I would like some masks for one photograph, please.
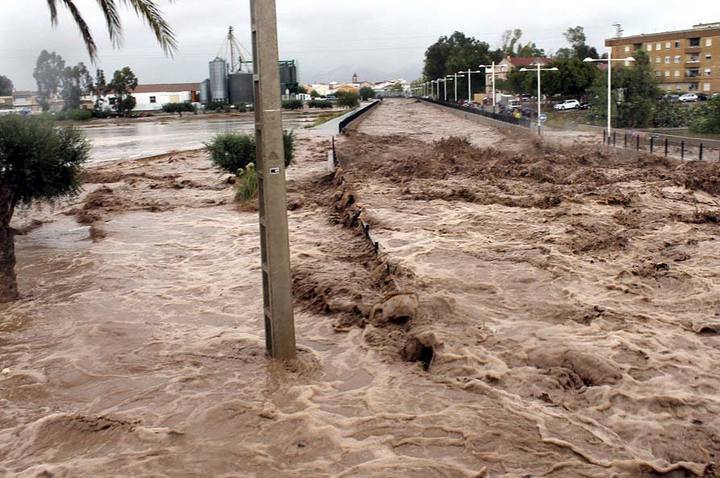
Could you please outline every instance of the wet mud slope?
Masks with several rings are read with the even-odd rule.
[[[459,137],[432,141],[396,130],[382,136],[384,104],[376,125],[372,114],[339,147],[345,194],[349,193],[388,260],[409,278],[406,291],[417,295],[419,308],[406,325],[409,336],[426,337],[433,350],[427,376],[458,396],[458,406],[475,405],[472,436],[464,435],[463,443],[487,469],[488,476],[591,476],[595,477],[714,476],[720,455],[720,372],[720,305],[718,221],[720,198],[717,163],[691,163],[526,142],[522,148],[509,150],[500,142],[482,149]],[[413,110],[417,105],[397,102],[392,108]],[[462,137],[464,122],[455,124]]]

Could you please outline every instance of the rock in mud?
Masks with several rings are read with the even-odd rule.
[[[417,294],[400,294],[390,297],[381,304],[375,306],[371,314],[370,320],[378,324],[397,323],[404,323],[414,319],[417,315],[419,302]]]
[[[302,197],[292,197],[294,198],[289,198],[287,204],[287,210],[292,211],[300,209],[304,206],[304,201]]]

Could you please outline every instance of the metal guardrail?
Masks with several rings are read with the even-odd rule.
[[[350,126],[354,121],[358,120],[361,116],[377,107],[382,101],[377,100],[364,107],[360,108],[339,122],[339,132],[342,134],[346,128]]]
[[[603,143],[616,148],[631,149],[637,151],[642,151],[657,155],[678,157],[682,159],[709,160],[720,160],[720,142],[713,140],[706,140],[695,138],[678,137],[667,135],[655,134],[651,132],[631,132],[623,131],[619,133],[615,131],[608,138],[607,131],[603,129]]]
[[[489,112],[477,108],[458,105],[453,103],[436,100],[428,98],[418,98],[423,101],[451,108],[465,112],[474,114],[507,123],[527,128],[531,128],[533,124],[530,119],[523,117],[517,118],[514,116],[505,114]]]

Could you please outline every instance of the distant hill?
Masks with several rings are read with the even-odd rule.
[[[360,81],[376,82],[401,78],[405,79],[409,81],[416,79],[420,76],[422,69],[422,65],[408,65],[395,69],[385,69],[356,65],[345,64],[323,72],[314,72],[309,69],[302,70],[307,65],[300,64],[300,75],[303,82],[308,83],[326,83],[331,81],[344,82],[350,82],[352,78],[353,74],[357,73]]]

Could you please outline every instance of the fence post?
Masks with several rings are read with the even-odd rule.
[[[616,132],[613,132],[612,140],[613,142],[613,147],[616,147]]]
[[[655,137],[653,136],[651,136],[650,141],[650,153],[653,154],[654,152],[654,141]]]
[[[699,152],[699,160],[702,161],[703,159],[703,153],[704,147],[703,143],[700,143]]]
[[[608,144],[607,130],[603,130],[603,145],[604,145]]]
[[[681,144],[681,159],[684,159],[685,147],[685,141],[682,141]]]
[[[667,157],[669,153],[669,147],[668,138],[665,138],[664,145],[664,153],[665,157]]]
[[[628,137],[627,132],[625,132],[624,137],[624,148],[627,149],[628,143]]]
[[[636,138],[636,150],[639,151],[640,149],[640,135],[637,135]]]

